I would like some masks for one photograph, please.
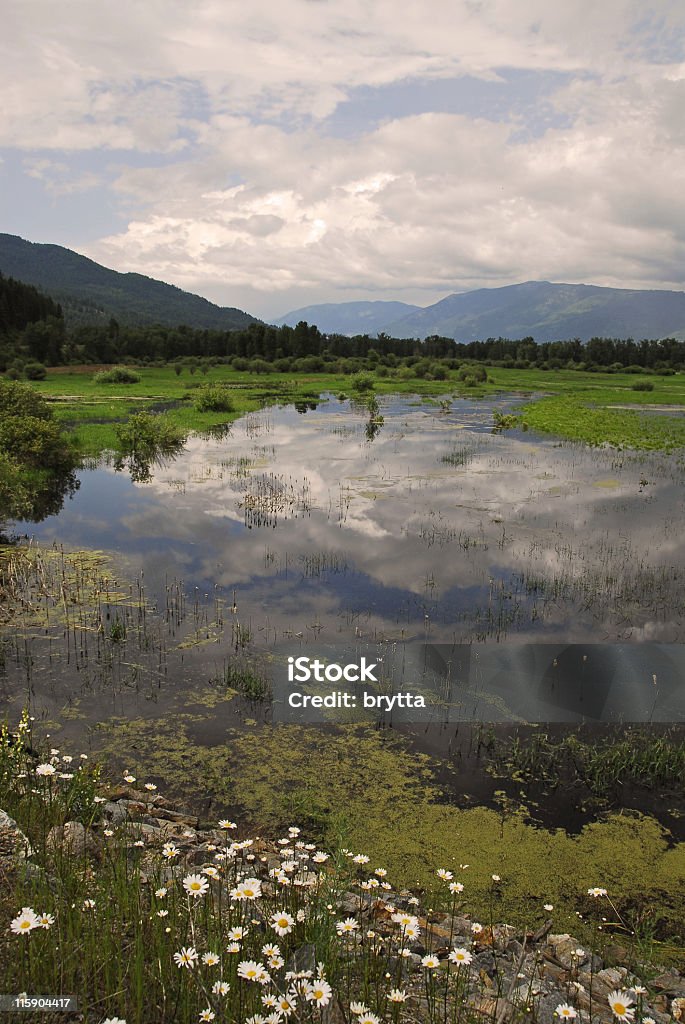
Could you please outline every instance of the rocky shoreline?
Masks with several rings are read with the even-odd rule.
[[[618,942],[605,948],[604,959],[585,950],[580,940],[569,934],[554,934],[552,917],[534,933],[526,933],[504,922],[484,926],[461,914],[436,913],[417,905],[417,897],[407,889],[399,892],[376,890],[369,892],[344,892],[336,909],[339,914],[355,914],[361,928],[379,944],[398,934],[393,915],[402,910],[417,916],[421,934],[406,957],[409,978],[405,1008],[421,1021],[427,1009],[424,975],[426,956],[437,957],[438,966],[456,970],[448,955],[455,946],[469,951],[470,960],[461,996],[474,1015],[502,1024],[517,1020],[553,1021],[566,1014],[557,1012],[560,1006],[573,1007],[569,1015],[598,1024],[610,1024],[616,1019],[608,1003],[609,994],[619,989],[629,993],[634,1003],[630,1021],[660,1024],[685,1021],[685,974],[673,968],[649,967],[641,979],[620,962],[628,953]],[[148,873],[159,881],[161,848],[170,842],[178,851],[175,862],[162,865],[162,880],[178,877],[179,864],[187,870],[211,863],[213,850],[225,848],[227,832],[201,820],[188,809],[175,807],[161,795],[122,786],[105,788],[99,800],[103,818],[91,829],[74,820],[49,830],[47,846],[77,859],[100,861],[109,837],[115,834],[118,842],[140,852],[140,882],[148,884]],[[33,863],[30,842],[13,820],[0,809],[0,878],[20,871],[31,873],[43,871]],[[250,873],[264,876],[263,886],[269,886],[269,873],[281,863],[282,852],[276,843],[258,837],[235,844]],[[298,950],[298,969],[316,966],[316,952],[313,946]],[[324,1015],[329,1024],[345,1021],[341,1008],[332,1001]]]

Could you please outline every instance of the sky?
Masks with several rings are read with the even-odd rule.
[[[313,303],[392,299],[425,306],[455,292],[535,279],[633,288],[685,289],[685,6],[681,0],[563,0],[268,0],[144,0],[4,0],[0,52],[0,229],[34,241],[62,244],[117,270],[143,273],[267,319]]]

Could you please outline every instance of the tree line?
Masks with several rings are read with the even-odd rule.
[[[528,367],[615,370],[628,368],[657,370],[685,368],[685,342],[674,338],[640,340],[597,337],[585,343],[577,339],[537,343],[531,336],[514,340],[500,337],[464,343],[436,335],[424,339],[399,339],[387,336],[325,334],[303,320],[294,327],[257,323],[235,330],[150,325],[126,326],[111,317],[107,323],[66,326],[60,305],[33,287],[0,275],[0,371],[13,376],[32,376],[31,367],[90,363],[224,361],[243,369],[318,372],[355,372],[361,367],[408,367],[425,360],[456,365],[466,360],[523,369]]]

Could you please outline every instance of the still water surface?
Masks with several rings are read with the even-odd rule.
[[[292,647],[293,653],[333,653],[337,645],[471,643],[498,699],[469,702],[467,716],[489,720],[584,720],[582,707],[559,717],[559,703],[520,705],[529,667],[523,643],[609,645],[596,660],[619,688],[605,712],[611,720],[685,720],[682,644],[685,639],[685,469],[679,456],[595,449],[520,432],[492,434],[493,410],[513,409],[517,399],[454,400],[446,407],[401,396],[382,400],[382,422],[370,422],[368,410],[330,396],[314,409],[271,408],[244,416],[218,438],[191,437],[180,456],[152,468],[152,479],[138,483],[106,462],[80,474],[80,488],[56,517],[20,526],[42,546],[100,550],[112,555],[120,578],[137,579],[150,610],[145,628],[157,639],[133,652],[131,637],[119,647],[109,676],[91,657],[85,664],[60,649],[59,630],[31,638],[31,670],[24,656],[6,657],[3,686],[10,701],[20,707],[28,686],[39,715],[64,720],[65,707],[90,724],[111,715],[155,714],[186,705],[235,658]],[[641,712],[630,714],[633,696]],[[508,701],[507,687],[520,696]]]

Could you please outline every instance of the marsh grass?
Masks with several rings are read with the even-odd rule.
[[[271,700],[272,694],[272,688],[271,683],[267,676],[250,665],[244,664],[237,664],[232,662],[225,665],[222,671],[215,681],[228,690],[234,690],[251,703],[263,703]]]
[[[525,784],[543,783],[554,788],[564,784],[587,788],[595,797],[606,798],[614,794],[625,783],[651,788],[668,787],[676,791],[685,791],[685,745],[680,731],[672,729],[656,736],[654,731],[639,727],[624,727],[611,736],[584,736],[577,730],[557,739],[544,730],[533,733],[525,739],[518,735],[506,740],[492,740],[489,750],[488,771],[495,776],[513,778]]]

